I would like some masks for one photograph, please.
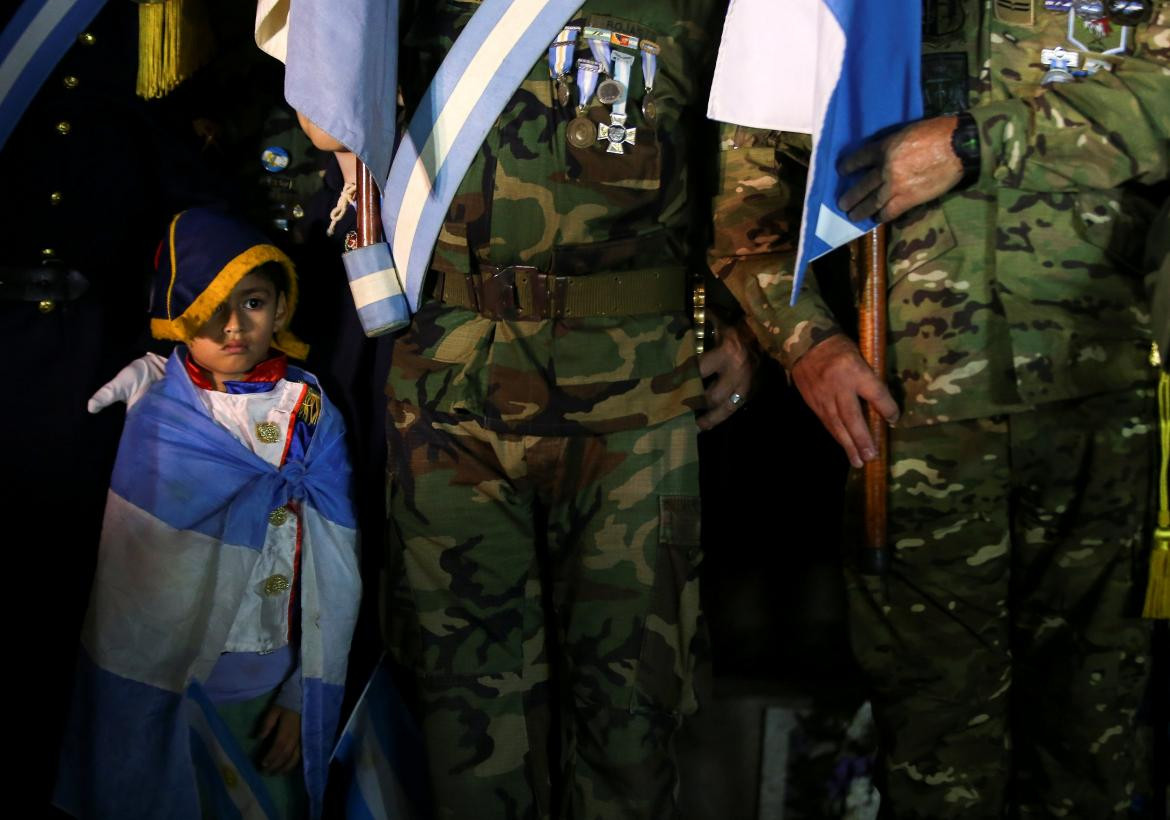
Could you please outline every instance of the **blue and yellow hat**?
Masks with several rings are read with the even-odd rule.
[[[279,263],[287,273],[288,289],[286,294],[287,319],[291,320],[296,307],[298,290],[294,265],[287,255],[269,241],[262,233],[222,212],[211,208],[201,207],[184,211],[175,216],[157,258],[151,309],[151,333],[157,339],[188,342],[227,298],[233,289],[249,272],[266,263]],[[305,358],[309,347],[285,329],[276,333],[272,345],[295,358]]]

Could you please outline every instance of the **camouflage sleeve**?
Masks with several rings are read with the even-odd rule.
[[[746,312],[746,321],[766,351],[788,369],[812,346],[841,330],[815,287],[814,277],[807,276],[796,306],[789,307],[806,175],[811,145],[809,137],[724,124],[720,127],[718,176],[713,205],[714,239],[707,257],[712,273],[728,287]]]
[[[1116,62],[1112,71],[1101,70],[1081,81],[1048,85],[1036,97],[1005,100],[973,108],[971,113],[979,125],[982,147],[982,183],[1038,191],[1059,191],[1086,187],[1109,189],[1131,180],[1153,183],[1170,175],[1170,0],[1160,1],[1149,24],[1138,27],[1134,54]]]

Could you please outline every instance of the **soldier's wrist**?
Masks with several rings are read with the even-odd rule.
[[[979,178],[982,166],[981,147],[978,126],[974,118],[969,112],[963,111],[956,116],[956,124],[951,136],[951,149],[962,165],[963,176],[955,188],[957,190],[966,188],[974,184]]]

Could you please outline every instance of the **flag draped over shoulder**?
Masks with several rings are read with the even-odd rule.
[[[841,159],[884,130],[923,115],[920,81],[921,0],[886,0],[880,3],[861,0],[793,0],[784,4],[763,0],[732,0],[727,14],[707,115],[713,119],[754,127],[813,134],[813,153],[806,195],[792,298],[794,303],[809,262],[865,233],[877,224],[872,219],[853,224],[837,206],[837,200],[854,180],[836,172]]]
[[[344,431],[338,412],[326,400],[304,458],[277,469],[248,448],[210,417],[176,352],[168,362],[166,376],[129,412],[111,480],[98,559],[53,801],[76,817],[200,818],[200,799],[213,801],[208,809],[219,816],[275,817],[259,778],[199,686],[218,661],[255,568],[260,566],[271,511],[291,502],[299,504],[301,529],[299,586],[303,772],[314,816],[319,816],[329,755],[339,720],[348,653],[360,597],[354,514]],[[289,366],[287,378],[316,386],[310,375]]]

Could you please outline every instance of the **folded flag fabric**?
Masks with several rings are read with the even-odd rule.
[[[214,763],[242,817],[268,817],[267,800],[212,713],[200,687],[220,658],[246,588],[254,582],[272,512],[294,502],[300,515],[299,644],[302,679],[302,767],[314,817],[320,814],[328,763],[339,720],[349,647],[361,594],[356,549],[356,525],[343,425],[336,409],[325,399],[304,459],[273,467],[211,418],[176,351],[167,364],[166,375],[129,411],[112,478],[54,800],[61,808],[81,818],[201,818],[197,772]],[[309,374],[290,366],[286,378],[319,387]]]
[[[425,753],[421,732],[394,685],[389,658],[384,655],[380,660],[351,715],[334,751],[332,777],[340,794],[344,794],[345,816],[348,820],[422,820],[431,816]]]
[[[921,0],[889,0],[879,3],[856,0],[797,0],[783,4],[759,0],[732,0],[727,14],[708,110],[711,119],[755,127],[813,134],[813,153],[805,201],[792,297],[794,304],[809,262],[873,229],[875,220],[852,223],[836,203],[854,180],[837,172],[840,160],[885,130],[923,115],[920,79]]]

